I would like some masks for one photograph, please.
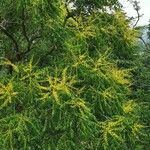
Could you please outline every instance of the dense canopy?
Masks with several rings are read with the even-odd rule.
[[[130,21],[121,8],[121,4],[116,0],[50,0],[1,0],[0,3],[0,127],[0,145],[1,149],[11,149],[24,150],[28,149],[63,150],[95,150],[102,149],[106,150],[135,149],[145,149],[148,144],[148,136],[145,131],[147,123],[143,117],[141,111],[143,104],[134,94],[134,90],[139,87],[133,84],[134,65],[134,61],[138,53],[138,40],[137,42],[138,31],[130,26]]]

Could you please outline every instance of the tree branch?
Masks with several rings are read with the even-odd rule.
[[[12,34],[11,34],[6,30],[8,29],[4,29],[6,28],[2,26],[4,25],[0,24],[0,31],[1,31],[12,41],[14,45],[14,49],[16,53],[16,56],[17,60],[21,60],[20,59],[19,46],[17,41]]]
[[[25,15],[25,10],[23,7],[22,12],[22,33],[25,38],[27,42],[27,50],[26,51],[21,53],[21,56],[25,55],[31,51],[32,49],[32,47],[33,41],[41,37],[42,36],[36,35],[34,35],[31,37],[28,36],[25,23],[26,20]]]
[[[39,38],[41,38],[41,36],[37,36],[39,35],[35,36],[30,39],[29,40],[27,48],[27,50],[20,55],[25,55],[31,51],[32,49],[32,47],[33,41]]]
[[[134,2],[133,0],[133,5],[135,12],[136,10],[137,15],[136,19],[137,17],[137,19],[134,25],[133,26],[134,29],[137,25],[140,19],[140,17],[143,15],[140,15],[139,11],[140,9],[139,2],[138,2],[135,0]]]
[[[143,38],[142,37],[138,37],[143,43],[145,45],[147,52],[149,49],[149,48],[147,44]]]

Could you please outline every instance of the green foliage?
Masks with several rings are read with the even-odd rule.
[[[114,9],[120,8],[121,5],[120,4],[118,1],[119,0],[87,0],[89,1],[83,0],[65,0],[69,3],[73,3],[73,5],[76,9],[78,12],[79,13],[84,13],[86,14],[91,13],[96,10],[100,9],[104,10],[108,9],[105,7],[112,8],[116,8]]]
[[[112,149],[117,148],[117,149],[129,147],[128,142],[133,146],[136,147],[136,142],[139,141],[138,136],[143,136],[142,130],[145,128],[140,122],[139,117],[140,113],[137,112],[138,104],[133,101],[128,101],[126,94],[129,90],[130,81],[128,79],[127,74],[127,70],[118,69],[114,63],[109,60],[108,55],[99,56],[96,60],[86,55],[78,57],[84,59],[84,63],[76,62],[70,62],[66,64],[67,68],[63,68],[62,66],[55,68],[48,67],[40,69],[33,65],[32,59],[28,64],[14,66],[18,69],[13,73],[13,77],[5,75],[1,76],[1,89],[0,93],[1,97],[1,108],[0,106],[1,116],[0,120],[1,128],[1,138],[0,142],[2,147],[5,149],[31,149],[35,148],[44,149],[87,149],[85,148],[94,149]],[[119,76],[115,75],[119,72]]]
[[[142,114],[141,112],[141,117],[140,119],[144,122],[146,126],[149,126],[150,119],[150,99],[149,101],[150,93],[150,74],[150,65],[149,61],[150,57],[149,48],[149,43],[147,43],[147,47],[144,46],[146,45],[141,45],[140,48],[139,52],[140,54],[138,58],[134,62],[134,66],[135,68],[133,72],[133,78],[134,80],[133,85],[132,89],[133,87],[132,97],[136,98],[141,104]],[[148,136],[147,141],[149,141],[150,131],[148,128],[147,130]]]
[[[2,0],[0,3],[0,36],[2,45],[0,50],[2,50],[0,61],[0,147],[2,150],[11,149],[26,149],[79,150],[91,150],[102,149],[107,150],[133,149],[144,148],[148,142],[148,138],[146,133],[147,125],[142,117],[141,107],[146,105],[140,103],[139,98],[133,96],[131,87],[133,86],[131,73],[132,69],[122,66],[117,59],[128,60],[133,60],[136,43],[137,32],[129,27],[129,23],[124,14],[120,9],[120,5],[117,0],[101,1],[72,1],[68,2],[53,0],[28,0],[14,1],[10,0],[6,1]],[[71,9],[69,3],[74,2],[75,8]]]

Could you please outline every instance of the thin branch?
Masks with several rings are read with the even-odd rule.
[[[39,35],[32,37],[29,41],[28,43],[27,50],[21,54],[25,55],[31,51],[32,50],[32,46],[33,42],[34,41],[39,38],[41,38],[41,36],[37,36]]]
[[[134,25],[133,26],[134,29],[137,25],[139,21],[141,16],[138,10],[137,12],[136,10],[137,14],[137,19]]]
[[[20,59],[19,47],[18,43],[12,34],[9,33],[5,28],[6,27],[3,27],[0,23],[0,31],[1,31],[12,41],[14,45],[14,49],[16,52],[16,56],[17,60],[21,60]]]
[[[149,51],[149,48],[147,44],[143,38],[142,37],[138,37],[143,43],[145,46],[147,51]]]
[[[134,29],[137,25],[140,19],[140,17],[143,15],[140,15],[139,11],[140,9],[139,2],[138,2],[135,0],[134,2],[133,0],[133,5],[135,12],[136,10],[137,15],[136,19],[137,17],[137,19],[134,25],[133,26]]]
[[[22,31],[23,35],[25,38],[27,42],[27,50],[26,51],[21,53],[21,57],[23,55],[25,55],[31,51],[32,49],[32,47],[33,41],[41,37],[42,36],[36,35],[34,35],[31,37],[28,36],[26,28],[26,26],[25,22],[26,24],[25,19],[26,21],[25,14],[25,10],[23,7],[22,12]]]

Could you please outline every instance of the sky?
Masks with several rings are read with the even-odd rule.
[[[141,12],[139,13],[144,15],[141,17],[139,23],[138,21],[138,26],[148,25],[147,24],[149,23],[150,17],[150,0],[138,0],[139,2],[139,4],[141,8],[139,12]],[[126,1],[128,0],[120,0],[120,1],[123,5],[124,6],[124,10],[126,11],[128,16],[130,17],[135,16],[137,16],[136,12],[133,8],[129,2]]]

